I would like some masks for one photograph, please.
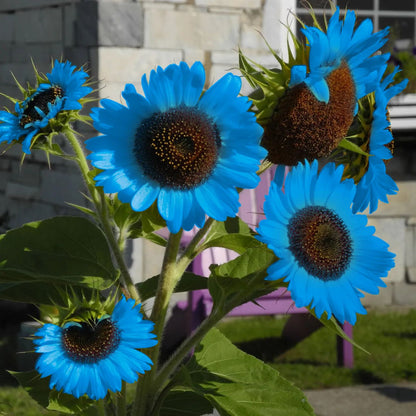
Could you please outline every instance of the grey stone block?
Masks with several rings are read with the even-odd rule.
[[[399,305],[403,305],[416,306],[416,284],[409,283],[403,282],[395,282],[393,288],[393,303]]]
[[[396,254],[395,261],[395,267],[390,271],[386,281],[393,282],[403,282],[405,279],[405,228],[406,230],[405,222],[405,218],[378,218],[370,217],[368,220],[368,224],[376,227],[375,235],[385,241],[389,244],[389,251],[390,251]]]
[[[11,58],[12,62],[26,63],[27,67],[27,71],[34,80],[33,70],[31,63],[32,58],[37,69],[42,72],[49,72],[51,68],[51,62],[55,59],[60,59],[63,52],[62,43],[50,43],[34,44],[16,44],[12,49]]]
[[[3,40],[0,36],[0,48],[1,52],[0,57],[0,63],[10,63],[12,59],[12,52],[13,46],[11,46],[11,43],[7,41],[3,41]]]
[[[206,13],[193,10],[182,11],[147,8],[145,14],[145,40],[144,44],[146,48],[200,49],[207,50],[231,50],[237,46],[239,42],[240,24],[240,17],[238,13]]]
[[[37,188],[40,184],[40,172],[41,168],[39,164],[33,164],[25,163],[21,164],[16,162],[17,163],[12,164],[12,172],[13,182],[18,183],[23,185]]]
[[[88,70],[89,54],[88,48],[86,47],[66,47],[63,52],[64,58],[65,59],[69,60],[70,62],[78,67],[83,67],[83,68]]]
[[[416,266],[408,266],[406,269],[406,273],[407,281],[410,283],[416,283]]]
[[[16,22],[15,39],[16,43],[39,43],[62,42],[62,24],[62,8],[52,7],[47,7],[45,8],[36,8],[29,10],[20,11],[16,12]]]
[[[85,193],[84,185],[80,175],[77,174],[75,165],[72,172],[65,172],[53,170],[42,170],[41,175],[40,200],[55,205],[65,206],[68,203],[72,203],[80,205],[84,205],[85,199],[81,193]]]
[[[25,201],[13,199],[8,203],[8,209],[10,217],[9,224],[10,227],[13,228],[19,227],[28,222],[36,221],[44,219],[49,218],[55,215],[55,211],[53,206],[41,202],[33,201]]]
[[[13,42],[14,40],[15,33],[16,29],[16,17],[14,13],[0,13],[0,41],[9,42]]]
[[[377,217],[390,216],[397,216],[410,217],[415,215],[416,209],[416,181],[397,181],[397,185],[399,189],[398,195],[389,196],[389,203],[387,204],[380,202],[377,210],[371,216]],[[368,214],[368,209],[364,213]]]
[[[143,9],[141,3],[101,2],[89,1],[76,4],[77,14],[75,34],[75,42],[77,46],[116,46],[139,47],[143,46]]]
[[[1,172],[0,177],[0,192],[5,192],[7,185],[11,179],[11,172],[7,172],[7,171],[5,172]]]
[[[387,283],[387,287],[381,288],[379,294],[373,295],[365,293],[365,297],[362,300],[362,304],[366,307],[370,306],[371,307],[382,307],[392,305],[393,301],[393,283]]]
[[[32,200],[37,198],[39,194],[39,189],[34,186],[30,186],[19,183],[13,182],[8,182],[6,185],[6,197],[12,199],[12,198],[16,199],[25,200]]]

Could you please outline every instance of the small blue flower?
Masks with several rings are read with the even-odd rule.
[[[35,351],[40,354],[35,367],[42,377],[50,377],[50,388],[55,388],[78,398],[85,394],[95,400],[104,398],[108,391],[117,392],[121,390],[122,382],[134,383],[138,377],[138,373],[142,374],[151,368],[152,362],[146,355],[136,349],[147,348],[156,345],[155,335],[151,333],[154,326],[152,322],[144,320],[140,311],[141,304],[136,305],[133,299],[127,300],[123,297],[115,306],[111,316],[105,316],[96,321],[80,322],[68,322],[62,327],[52,324],[44,324],[35,334]]]
[[[305,165],[299,164],[287,175],[284,193],[277,183],[272,183],[269,194],[264,205],[266,219],[261,221],[258,229],[260,241],[266,243],[279,259],[269,267],[267,280],[282,280],[289,283],[288,288],[297,307],[310,306],[319,318],[325,311],[328,315],[328,319],[333,315],[343,324],[345,320],[352,324],[356,323],[356,313],[367,313],[360,301],[364,291],[376,295],[381,287],[386,286],[380,277],[386,277],[389,271],[394,265],[394,254],[388,251],[388,244],[374,235],[375,227],[366,226],[367,220],[366,216],[352,213],[351,206],[355,193],[355,185],[352,179],[342,181],[343,168],[332,163],[326,164],[318,176],[318,164],[316,160],[311,164],[305,161]]]
[[[87,140],[86,145],[92,153],[88,156],[94,167],[104,170],[95,178],[97,186],[103,186],[106,193],[118,193],[120,201],[130,203],[133,210],[140,212],[146,210],[156,201],[160,213],[172,234],[182,229],[189,230],[195,226],[202,227],[205,221],[205,214],[220,221],[236,215],[239,205],[237,188],[255,188],[260,180],[256,173],[260,161],[267,153],[259,144],[263,129],[257,124],[255,114],[248,111],[251,104],[247,98],[238,96],[241,86],[241,78],[228,73],[202,94],[205,81],[205,73],[202,63],[196,62],[190,69],[185,62],[151,71],[149,81],[143,76],[142,85],[145,96],[138,94],[133,85],[127,84],[122,94],[128,107],[110,100],[101,100],[102,108],[94,108],[92,114],[95,128],[104,135]]]
[[[388,202],[387,195],[393,195],[397,193],[398,188],[394,181],[386,172],[385,160],[386,161],[392,158],[392,154],[387,145],[393,141],[393,136],[390,127],[390,122],[387,116],[387,105],[391,98],[403,91],[407,84],[407,79],[397,84],[390,86],[393,82],[398,69],[396,68],[393,72],[386,76],[375,91],[375,108],[371,125],[371,130],[369,140],[369,154],[367,170],[358,183],[353,205],[353,212],[363,212],[369,204],[370,213],[374,212],[378,206],[378,201]],[[384,65],[379,72],[384,73],[386,69],[386,65]]]
[[[33,138],[45,128],[61,111],[80,110],[82,106],[79,101],[93,90],[84,84],[88,75],[82,70],[78,70],[68,61],[62,63],[55,61],[51,73],[46,74],[46,80],[37,87],[36,91],[28,96],[22,103],[16,101],[15,108],[15,112],[11,113],[7,111],[0,111],[0,143],[5,142],[10,143],[14,140],[18,140],[24,137],[22,144],[22,149],[27,154],[31,154],[30,149]]]
[[[343,21],[339,19],[339,6],[335,12],[329,21],[326,34],[316,27],[307,26],[301,30],[309,41],[309,69],[304,65],[296,65],[291,68],[290,88],[304,81],[318,100],[327,103],[330,99],[330,89],[326,79],[330,73],[343,65],[347,65],[355,87],[355,95],[357,100],[374,90],[376,85],[379,81],[379,67],[385,63],[389,57],[389,54],[371,56],[385,44],[388,27],[376,33],[372,33],[373,27],[371,19],[366,19],[354,30],[356,19],[354,11],[348,10]]]

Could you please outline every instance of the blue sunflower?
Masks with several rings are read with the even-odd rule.
[[[256,173],[260,160],[267,154],[259,144],[263,129],[257,124],[255,114],[249,111],[250,101],[245,97],[238,97],[241,86],[241,78],[228,73],[201,95],[205,81],[205,72],[202,64],[198,61],[190,68],[183,61],[179,65],[172,64],[164,69],[160,67],[152,71],[148,82],[145,74],[142,79],[142,85],[145,96],[138,94],[133,85],[127,84],[122,94],[128,107],[107,99],[101,100],[102,108],[93,109],[92,116],[95,128],[104,135],[87,140],[86,145],[92,153],[88,156],[94,166],[104,171],[95,178],[97,186],[103,186],[106,193],[118,193],[120,201],[130,203],[133,210],[141,212],[147,209],[157,200],[158,210],[172,233],[177,233],[181,227],[189,231],[194,225],[203,226],[206,214],[220,221],[236,215],[239,205],[237,188],[255,188],[260,180]]]
[[[328,104],[331,94],[330,88],[326,79],[330,73],[344,66],[348,68],[349,75],[353,81],[353,91],[344,91],[344,93],[350,93],[355,96],[356,101],[374,90],[379,80],[379,67],[385,63],[390,56],[386,54],[372,56],[387,42],[388,27],[373,34],[373,25],[371,19],[366,19],[354,30],[356,19],[354,11],[348,10],[343,21],[339,17],[339,6],[329,21],[326,33],[316,27],[305,26],[301,30],[308,40],[309,52],[309,65],[296,65],[291,68],[290,88],[303,82],[308,86],[318,100]]]
[[[40,354],[35,367],[42,377],[50,377],[50,388],[55,388],[78,398],[85,394],[95,400],[104,398],[108,391],[117,392],[121,390],[122,382],[134,383],[138,377],[138,373],[142,374],[151,368],[152,362],[145,354],[137,350],[156,345],[155,335],[151,333],[154,323],[144,320],[140,311],[140,304],[135,305],[135,301],[131,299],[127,300],[123,297],[115,306],[111,316],[105,316],[98,320],[83,322],[68,322],[62,327],[52,324],[44,324],[35,334],[35,351]]]
[[[398,188],[395,182],[386,172],[386,161],[392,158],[392,154],[388,146],[393,140],[389,119],[387,115],[387,105],[391,98],[403,91],[407,84],[408,80],[404,80],[397,84],[391,85],[394,81],[394,76],[398,71],[397,67],[393,72],[386,76],[375,91],[375,108],[372,115],[373,119],[371,125],[368,149],[370,156],[368,160],[367,170],[358,183],[353,205],[353,212],[362,212],[369,206],[370,214],[377,209],[379,200],[386,203],[388,202],[387,195],[393,195],[397,193]],[[384,73],[386,69],[386,65],[381,68],[381,72]]]
[[[329,318],[333,315],[343,324],[345,320],[352,324],[356,323],[356,313],[367,313],[360,301],[364,291],[376,295],[381,287],[386,286],[380,277],[386,277],[389,271],[394,265],[394,254],[388,251],[388,245],[382,240],[373,235],[375,228],[367,225],[367,216],[352,213],[351,206],[355,193],[355,186],[352,179],[341,181],[343,168],[332,163],[326,164],[318,176],[318,162],[299,164],[287,175],[284,194],[277,183],[273,183],[264,205],[265,218],[258,227],[259,237],[280,259],[269,267],[267,280],[282,280],[289,283],[288,288],[297,307],[310,306],[319,318],[325,311]]]
[[[63,63],[55,61],[51,73],[46,74],[45,82],[39,84],[37,88],[34,92],[28,94],[27,98],[22,102],[16,102],[14,113],[6,111],[0,111],[0,143],[5,142],[10,143],[14,140],[18,140],[24,138],[22,144],[22,149],[27,154],[31,154],[30,150],[33,138],[45,128],[49,125],[50,121],[63,111],[80,110],[82,106],[79,100],[91,92],[92,88],[84,85],[88,76],[83,70],[76,70],[76,67],[67,61]]]

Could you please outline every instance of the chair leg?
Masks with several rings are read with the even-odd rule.
[[[348,341],[337,335],[337,359],[338,365],[347,368],[353,368],[354,363],[353,354],[353,345]],[[353,329],[352,325],[346,322],[342,326],[344,332],[352,339],[353,333]]]

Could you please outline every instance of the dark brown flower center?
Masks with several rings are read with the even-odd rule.
[[[159,112],[144,120],[137,130],[134,149],[136,159],[143,169],[145,174],[156,181],[162,186],[179,189],[190,189],[205,181],[215,167],[221,142],[219,131],[215,123],[206,115],[197,109],[189,107],[180,107],[164,112]]]
[[[338,68],[333,70],[326,79],[330,92],[330,96],[328,104],[317,100],[306,84],[302,83],[287,90],[284,96],[280,99],[272,117],[265,129],[262,144],[269,152],[268,159],[274,163],[279,164],[294,165],[306,158],[310,161],[330,154],[346,134],[353,120],[356,97],[355,85],[349,69],[345,63]]]
[[[318,206],[311,206],[300,210],[289,220],[288,233],[290,246],[289,248],[300,265],[310,274],[324,281],[335,280],[342,276],[349,264],[352,253],[352,243],[349,232],[341,218],[334,212],[326,207]]]
[[[42,91],[34,95],[32,99],[28,101],[27,105],[19,122],[20,126],[23,127],[27,124],[35,121],[40,120],[43,118],[36,109],[36,108],[40,109],[46,116],[49,112],[48,103],[54,104],[58,98],[63,98],[63,90],[58,86],[52,86],[52,87]]]
[[[62,338],[63,348],[72,360],[83,363],[94,363],[103,359],[112,353],[118,346],[120,342],[120,332],[116,325],[108,318],[92,324],[85,322],[80,323],[81,326],[73,325],[64,329]]]

